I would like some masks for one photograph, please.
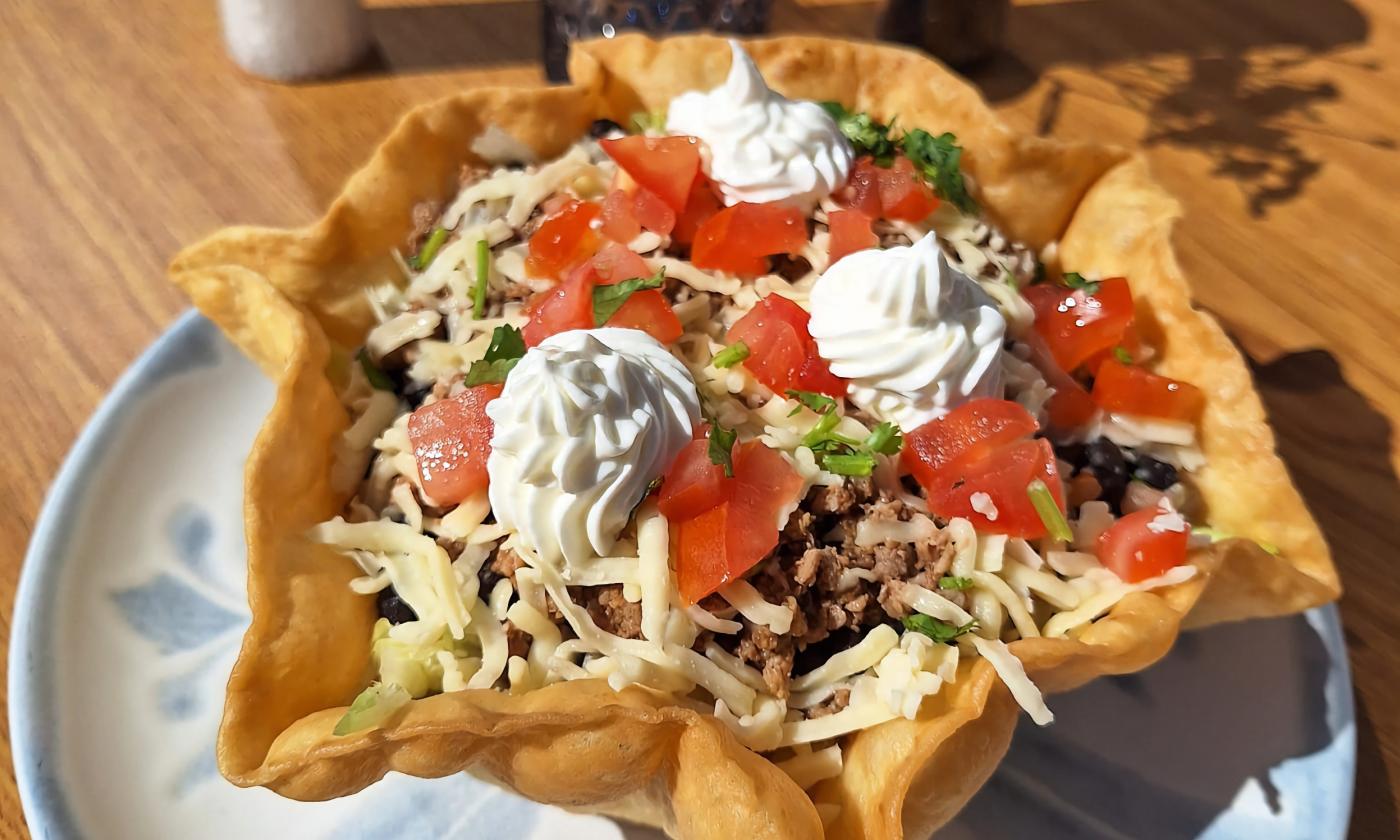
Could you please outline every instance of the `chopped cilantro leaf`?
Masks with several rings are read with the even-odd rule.
[[[900,141],[903,152],[931,184],[939,197],[954,204],[960,211],[970,214],[977,212],[977,204],[968,192],[960,166],[962,150],[957,144],[955,135],[946,132],[935,137],[922,129],[915,129],[904,134]]]
[[[712,363],[716,368],[729,368],[747,359],[750,355],[750,351],[747,345],[742,341],[736,341],[735,343],[724,348],[713,356]]]
[[[836,123],[838,128],[851,144],[856,155],[870,155],[878,166],[889,167],[896,153],[896,143],[890,139],[891,127],[874,120],[869,114],[849,111],[839,103],[829,101],[820,103]]]
[[[893,423],[887,421],[878,424],[864,442],[864,447],[875,453],[891,456],[898,454],[902,447],[903,440],[900,429]]]
[[[715,420],[711,420],[708,441],[708,455],[712,463],[722,467],[726,477],[732,478],[734,474],[732,455],[732,451],[737,439],[737,433],[732,429],[725,428]]]
[[[944,590],[965,590],[971,588],[973,584],[972,578],[960,576],[943,576],[938,583],[938,588]]]
[[[867,452],[857,452],[850,454],[825,453],[821,457],[822,468],[834,474],[845,476],[868,476],[872,474],[875,464],[874,456]]]
[[[469,387],[486,384],[502,383],[527,350],[520,329],[510,325],[502,325],[493,331],[492,338],[482,359],[474,362],[465,377],[464,384]]]
[[[914,613],[901,620],[906,629],[924,634],[936,642],[941,643],[949,642],[976,629],[977,622],[975,620],[960,626],[955,626],[920,613]]]
[[[1134,363],[1132,356],[1123,346],[1115,346],[1113,349],[1113,355],[1119,362],[1125,365],[1130,365]]]
[[[593,308],[595,325],[601,327],[620,309],[633,294],[639,291],[660,288],[664,280],[664,269],[659,269],[656,274],[648,278],[631,278],[612,285],[598,285],[593,290]]]
[[[449,231],[442,227],[437,227],[431,233],[417,254],[409,258],[408,263],[411,268],[416,271],[422,271],[431,263],[449,235]]]
[[[367,348],[362,347],[356,352],[356,357],[367,380],[373,389],[384,391],[395,391],[394,382],[370,359]]]
[[[473,319],[482,319],[485,314],[486,299],[489,286],[490,256],[490,245],[484,238],[477,241],[476,248],[476,282],[473,292]]]
[[[1034,508],[1053,539],[1068,542],[1073,539],[1072,531],[1049,488],[1041,479],[1034,479],[1027,486],[1027,492]]]
[[[821,414],[817,422],[802,439],[801,445],[807,446],[815,451],[825,445],[835,442],[841,442],[837,437],[833,435],[833,431],[842,418],[833,411]]]
[[[827,395],[814,392],[786,389],[785,395],[818,414],[828,414],[833,412],[836,407],[835,399]],[[796,408],[787,416],[795,416],[800,412],[800,408]]]
[[[1090,295],[1095,294],[1099,291],[1101,284],[1097,281],[1090,281],[1077,272],[1068,272],[1063,275],[1062,281],[1064,285],[1072,289],[1081,290]]]

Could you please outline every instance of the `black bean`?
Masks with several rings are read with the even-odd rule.
[[[590,137],[597,139],[602,139],[610,137],[616,134],[625,134],[626,132],[620,124],[614,121],[607,119],[598,119],[593,122],[590,127],[589,132]]]
[[[389,586],[379,592],[377,598],[377,607],[380,616],[386,619],[392,624],[399,624],[419,619],[416,612],[405,602],[401,598],[393,587]]]
[[[479,596],[484,599],[489,595],[496,585],[504,577],[491,568],[492,563],[488,561],[481,566],[478,571],[479,585]]]
[[[1118,509],[1129,480],[1128,464],[1121,449],[1106,438],[1101,437],[1086,446],[1085,452],[1087,465],[1102,488],[1101,499],[1109,503],[1114,509]]]
[[[1144,454],[1138,454],[1136,463],[1132,475],[1134,479],[1141,481],[1158,490],[1165,490],[1178,482],[1178,471],[1174,466]]]

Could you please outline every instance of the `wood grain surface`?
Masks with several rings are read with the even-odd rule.
[[[1400,238],[1395,232],[1400,179],[1400,4],[1390,0],[1040,0],[1020,3],[1010,12],[1008,54],[970,73],[1018,130],[1143,147],[1159,177],[1187,206],[1177,250],[1202,304],[1218,315],[1250,359],[1292,472],[1329,538],[1347,589],[1342,606],[1357,688],[1359,763],[1353,837],[1400,837],[1400,557],[1400,444]],[[539,84],[539,5],[525,2],[371,3],[376,56],[346,79],[283,87],[243,75],[224,54],[212,1],[167,0],[0,0],[0,385],[8,396],[0,420],[0,488],[0,650],[9,638],[11,605],[24,551],[46,489],[76,434],[118,375],[188,304],[164,279],[164,264],[179,246],[229,222],[301,225],[314,218],[405,108],[472,84]],[[776,0],[775,30],[870,36],[879,8],[871,2]],[[26,837],[10,763],[6,723],[0,717],[0,838]]]

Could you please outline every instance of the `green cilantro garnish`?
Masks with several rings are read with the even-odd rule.
[[[384,391],[395,391],[394,382],[370,359],[367,348],[362,347],[356,352],[356,357],[367,380],[373,389]]]
[[[1132,365],[1134,361],[1130,353],[1123,346],[1115,346],[1113,349],[1113,355],[1119,362],[1125,365]]]
[[[936,137],[921,129],[915,129],[906,133],[899,141],[903,152],[930,183],[939,197],[954,204],[962,212],[970,214],[977,212],[977,204],[968,192],[960,166],[962,150],[957,144],[955,135],[946,132]]]
[[[737,439],[736,431],[720,425],[717,420],[711,419],[708,440],[708,455],[712,463],[722,467],[727,478],[732,478],[734,474],[732,455],[732,451]]]
[[[490,245],[484,238],[477,241],[476,250],[476,282],[473,292],[473,319],[480,319],[484,317],[489,282],[490,260]]]
[[[973,580],[969,577],[957,576],[943,576],[938,582],[938,588],[942,590],[965,590],[971,588],[973,584]]]
[[[1101,285],[1099,281],[1090,281],[1077,272],[1068,272],[1063,275],[1062,283],[1069,288],[1076,290],[1081,290],[1090,295],[1097,294]]]
[[[851,144],[856,155],[870,155],[878,166],[887,167],[892,163],[896,150],[896,143],[890,139],[891,127],[878,122],[866,113],[849,111],[839,103],[829,101],[819,103],[835,121],[839,129]]]
[[[787,389],[784,394],[790,398],[798,401],[801,405],[819,414],[827,414],[836,408],[836,401],[831,396],[815,392]],[[801,407],[789,411],[789,417],[795,416],[800,413]]]
[[[750,351],[747,345],[742,341],[736,341],[735,343],[724,348],[713,356],[712,363],[716,368],[729,368],[747,359],[750,355]]]
[[[873,455],[867,452],[859,452],[850,454],[823,453],[822,458],[822,465],[827,471],[838,475],[862,477],[872,475],[875,465],[875,460]]]
[[[593,290],[593,308],[595,325],[601,327],[619,310],[635,292],[660,288],[664,280],[664,268],[658,270],[656,274],[648,278],[635,277],[610,285],[598,285]]]
[[[1071,541],[1073,537],[1069,525],[1047,485],[1040,479],[1034,479],[1027,485],[1027,493],[1033,506],[1052,538],[1065,542]]]
[[[914,613],[902,619],[903,626],[908,630],[922,633],[938,643],[947,643],[976,629],[978,623],[974,620],[960,626],[955,626],[920,613]]]
[[[1019,284],[1014,274],[1008,270],[1004,270],[1004,281],[1009,288],[1014,292],[1019,292]]]
[[[502,383],[526,351],[523,335],[519,329],[510,325],[504,325],[494,328],[491,341],[482,359],[473,363],[465,377],[464,384],[470,387],[486,384]]]
[[[651,131],[661,132],[665,130],[667,115],[665,111],[638,111],[631,114],[630,123],[633,133],[645,134]]]
[[[891,422],[886,421],[877,425],[864,442],[864,447],[876,453],[891,456],[898,454],[902,447],[903,439],[899,428]]]
[[[438,227],[433,230],[420,249],[418,253],[409,258],[408,263],[411,268],[416,271],[422,271],[431,263],[449,235],[449,231],[442,227]]]

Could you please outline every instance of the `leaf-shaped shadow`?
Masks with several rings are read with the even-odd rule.
[[[154,643],[163,655],[194,649],[241,624],[241,616],[215,603],[190,585],[162,571],[145,584],[113,592],[112,597],[129,626],[144,638]]]

